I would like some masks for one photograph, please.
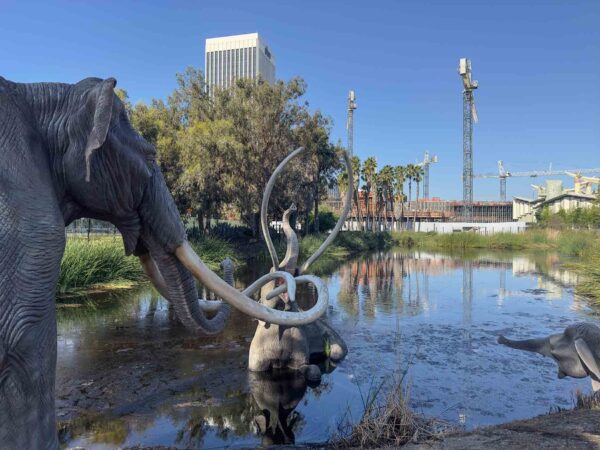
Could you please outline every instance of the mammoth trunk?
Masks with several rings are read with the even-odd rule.
[[[169,295],[169,300],[173,306],[179,320],[189,329],[199,334],[216,334],[223,330],[230,311],[230,307],[224,304],[213,318],[208,319],[200,308],[198,302],[198,295],[194,278],[190,273],[173,254],[168,253],[157,244],[152,237],[143,236],[144,242],[165,281]]]
[[[526,351],[539,353],[546,356],[550,356],[550,347],[548,338],[541,338],[521,340],[512,340],[508,339],[501,335],[498,340],[499,343],[507,346],[512,348]]]
[[[198,295],[193,276],[174,255],[175,250],[186,241],[186,234],[177,209],[159,169],[155,166],[151,177],[144,193],[144,197],[139,211],[143,226],[141,239],[145,248],[149,251],[165,282],[167,288],[169,299],[174,308],[178,318],[187,328],[197,333],[206,334],[215,334],[223,330],[230,309],[224,305],[212,319],[208,319],[200,308],[198,302]]]

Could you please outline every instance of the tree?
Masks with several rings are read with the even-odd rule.
[[[356,208],[357,214],[357,219],[359,223],[359,230],[364,231],[363,221],[361,208],[360,195],[360,191],[359,187],[360,183],[361,168],[361,164],[360,160],[358,156],[352,156],[351,160],[353,176],[354,188],[354,200]]]
[[[271,203],[277,216],[294,201],[307,229],[309,212],[313,209],[318,219],[319,203],[334,180],[339,167],[338,146],[332,145],[329,140],[331,121],[319,111],[309,114],[307,103],[300,101],[306,90],[305,82],[298,77],[286,83],[281,81],[271,84],[262,81],[238,80],[232,88],[218,89],[209,97],[202,71],[190,67],[177,76],[177,87],[166,101],[154,100],[149,104],[139,103],[132,107],[126,91],[117,91],[134,126],[146,140],[155,146],[159,164],[180,211],[195,210],[201,227],[212,218],[219,218],[224,207],[233,208],[239,213],[242,220],[252,227],[255,236],[259,236],[260,206],[264,189],[275,167],[298,145],[306,146],[307,151],[289,165],[273,191]]]
[[[372,206],[371,202],[370,195],[372,191],[375,186],[375,177],[377,169],[377,163],[375,157],[368,157],[365,161],[363,165],[362,172],[362,178],[365,183],[366,214],[367,218],[367,230],[373,231],[372,214]],[[371,224],[370,221],[370,216],[371,218]]]
[[[231,121],[235,138],[239,144],[229,156],[235,182],[232,183],[232,201],[240,213],[242,220],[251,226],[255,236],[260,236],[259,231],[260,207],[263,192],[271,174],[277,165],[298,145],[296,128],[301,126],[306,114],[306,105],[300,105],[297,100],[305,93],[305,83],[300,79],[294,79],[287,83],[280,81],[272,84],[259,80],[239,79],[234,86],[226,90],[216,90],[214,98],[213,120],[226,119]],[[287,171],[288,180],[279,180],[278,188],[274,189],[273,205],[281,211],[289,205],[289,190],[290,180],[297,179],[296,174],[291,172],[300,170],[301,162],[295,162]]]
[[[323,115],[320,111],[316,111],[313,115],[305,114],[301,125],[295,130],[298,143],[306,149],[307,159],[307,171],[305,175],[310,185],[309,195],[313,204],[313,232],[318,233],[320,229],[319,224],[319,203],[327,194],[327,189],[334,186],[336,172],[340,169],[341,148],[331,144],[329,139],[331,120]],[[304,231],[309,231],[307,226]]]
[[[227,155],[237,151],[240,144],[235,139],[231,122],[222,119],[213,121],[195,121],[189,126],[181,130],[178,135],[181,160],[185,161],[178,183],[178,187],[187,198],[192,209],[196,211],[201,232],[210,226],[210,218],[219,217],[221,209],[225,204],[231,201],[232,186],[235,181],[231,175],[232,171]],[[209,219],[207,224],[205,219]]]
[[[394,177],[395,175],[394,184],[395,195],[401,203],[400,220],[401,226],[403,226],[404,208],[405,197],[404,190],[404,186],[407,170],[405,166],[397,165],[394,170]]]
[[[413,171],[413,179],[416,183],[416,197],[415,201],[416,205],[414,209],[413,222],[413,230],[417,229],[416,228],[416,220],[417,210],[419,203],[418,204],[419,196],[419,187],[422,180],[423,174],[423,170],[421,166],[415,165]]]
[[[381,202],[383,207],[385,220],[385,228],[388,229],[387,223],[388,213],[389,209],[394,210],[394,171],[393,167],[389,165],[385,165],[380,171],[377,177],[377,184],[380,188],[381,198]]]

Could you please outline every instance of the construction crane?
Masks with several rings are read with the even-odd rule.
[[[468,221],[472,219],[473,185],[473,124],[478,122],[478,118],[474,100],[473,91],[478,88],[478,82],[471,79],[471,63],[469,59],[465,58],[460,58],[458,72],[462,79],[463,83],[463,184],[464,219]]]
[[[580,177],[584,174],[600,173],[600,168],[571,169],[561,170],[546,170],[532,171],[510,172],[505,170],[502,159],[498,163],[498,173],[486,173],[473,175],[473,178],[485,179],[488,178],[500,178],[500,198],[502,201],[506,201],[506,180],[510,177],[541,177],[563,175],[571,173]]]
[[[438,158],[436,155],[430,156],[428,151],[425,151],[424,157],[423,161],[416,164],[418,166],[423,168],[423,198],[429,198],[429,166],[434,163],[438,163]]]
[[[347,143],[349,156],[352,157],[353,155],[353,114],[355,109],[357,109],[357,105],[355,101],[355,94],[354,90],[350,90],[348,96],[347,122]]]
[[[593,185],[596,184],[596,185],[600,184],[600,178],[594,177],[583,176],[582,172],[578,172],[574,173],[570,171],[565,171],[565,174],[574,178],[574,186],[573,190],[575,193],[582,194],[593,195]]]

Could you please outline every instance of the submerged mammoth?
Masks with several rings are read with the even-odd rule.
[[[284,278],[290,299],[295,296],[295,280],[285,271],[265,275],[243,292],[238,291],[208,269],[188,244],[183,224],[155,159],[155,150],[131,126],[122,103],[114,93],[115,79],[88,78],[75,84],[47,83],[16,84],[0,77],[0,250],[0,427],[0,441],[3,449],[58,448],[54,403],[56,352],[56,326],[54,294],[65,243],[65,226],[78,218],[87,217],[112,222],[122,234],[126,253],[139,256],[145,271],[163,296],[170,301],[179,320],[193,333],[212,334],[222,331],[229,313],[229,305],[219,302],[198,301],[195,278],[229,304],[254,317],[273,324],[300,325],[312,322],[326,311],[327,297],[321,296],[314,308],[301,312],[275,310],[254,301],[249,296],[271,280]]]
[[[249,369],[258,373],[274,369],[290,369],[302,372],[306,378],[313,381],[321,378],[321,372],[318,366],[310,363],[311,359],[320,358],[327,358],[334,362],[343,359],[347,353],[347,346],[337,332],[321,318],[309,324],[297,325],[274,324],[267,321],[259,321],[250,347],[249,358]],[[297,236],[289,222],[291,214],[297,209],[293,204],[283,214],[282,226],[287,242],[285,258],[280,262],[269,234],[267,220],[267,211],[269,199],[277,176],[292,159],[305,149],[299,148],[288,156],[273,173],[266,187],[261,208],[261,229],[273,263],[273,270],[283,271],[295,276],[298,282],[309,276],[300,276],[326,249],[336,237],[344,222],[351,206],[352,186],[346,191],[345,207],[334,229],[322,245],[302,266],[298,267],[299,246]],[[264,286],[261,295],[260,302],[266,306],[287,311],[300,311],[299,305],[285,294],[275,295],[278,291],[271,286]],[[348,156],[344,151],[344,157],[350,180],[352,175],[352,169]]]
[[[295,409],[306,393],[308,385],[306,380],[299,372],[277,371],[272,373],[254,372],[249,372],[249,384],[251,393],[258,410],[254,420],[261,438],[261,446],[266,447],[273,445],[287,445],[296,443],[294,430],[300,416]]]
[[[579,323],[567,327],[564,332],[541,338],[522,340],[510,340],[501,335],[498,339],[499,343],[516,349],[539,353],[545,356],[554,358],[558,365],[558,378],[570,377],[579,378],[591,377],[593,390],[600,391],[600,328],[592,324],[586,323]]]

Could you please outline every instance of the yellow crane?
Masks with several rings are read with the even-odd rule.
[[[574,178],[574,187],[573,191],[576,193],[581,194],[593,195],[593,184],[597,185],[600,184],[600,177],[595,177],[585,176],[580,172],[571,172],[567,171],[564,173]]]

